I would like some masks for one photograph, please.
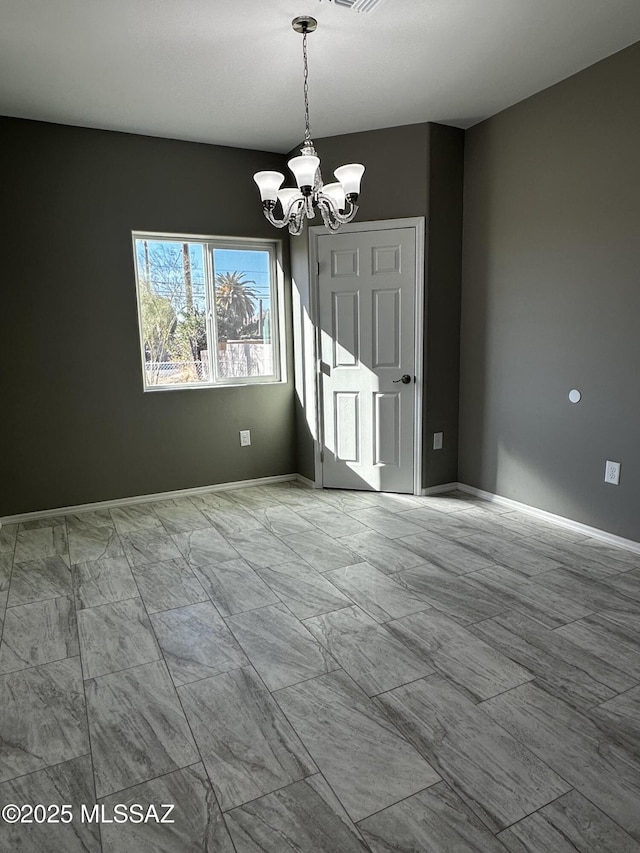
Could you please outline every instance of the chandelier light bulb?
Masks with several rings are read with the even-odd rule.
[[[338,181],[324,186],[321,178],[320,163],[310,133],[308,88],[307,36],[317,28],[317,22],[313,17],[304,15],[292,20],[292,28],[303,36],[304,94],[305,110],[305,134],[300,155],[289,160],[288,165],[295,178],[298,189],[286,188],[280,189],[285,178],[280,172],[266,171],[255,173],[254,179],[260,190],[264,215],[271,224],[279,228],[288,227],[290,234],[297,235],[302,232],[305,219],[313,219],[319,211],[326,227],[332,231],[337,231],[341,225],[352,221],[357,213],[361,179],[366,167],[360,164],[347,164],[336,169],[334,173]],[[282,218],[278,219],[273,212],[279,200],[282,210]]]
[[[355,195],[356,200],[360,192],[360,185],[362,176],[365,170],[364,166],[360,164],[347,164],[338,168],[334,171],[334,175],[338,179],[347,198],[351,195]]]
[[[323,194],[329,198],[334,202],[335,208],[339,211],[344,211],[346,204],[346,199],[344,191],[341,184],[338,181],[333,183],[324,185],[323,190]]]
[[[278,195],[278,191],[286,178],[283,174],[276,171],[262,171],[254,174],[254,179],[260,191],[261,199],[264,202],[276,202]]]

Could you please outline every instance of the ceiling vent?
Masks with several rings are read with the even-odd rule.
[[[346,7],[358,12],[372,12],[382,4],[385,0],[329,0],[329,2],[334,2],[336,5]]]

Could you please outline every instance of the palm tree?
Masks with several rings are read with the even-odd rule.
[[[219,336],[223,338],[239,337],[254,320],[256,309],[256,301],[259,296],[258,291],[250,285],[255,285],[255,281],[245,279],[242,272],[235,271],[222,273],[216,276],[216,304]]]

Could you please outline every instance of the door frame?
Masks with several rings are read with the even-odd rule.
[[[413,495],[422,494],[422,468],[423,376],[425,313],[425,242],[426,220],[424,216],[397,219],[354,222],[341,226],[339,233],[382,231],[401,228],[410,228],[414,230],[416,251],[415,264],[415,288],[414,303],[415,321],[414,334],[415,354],[414,413],[414,450]],[[322,378],[321,368],[318,251],[318,238],[329,233],[325,226],[309,226],[309,264],[310,306],[313,312],[312,319],[314,331],[313,340],[313,355],[315,367],[315,397],[316,425],[314,443],[315,488],[323,488],[323,469],[322,450],[324,442]]]

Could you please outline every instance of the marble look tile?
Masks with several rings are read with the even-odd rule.
[[[554,631],[555,636],[566,638],[571,644],[608,665],[614,670],[628,673],[635,681],[640,681],[640,612],[630,612],[612,611],[610,615],[606,612],[595,614],[559,628]],[[610,684],[613,689],[620,689],[616,679],[617,686]]]
[[[14,562],[25,562],[68,554],[68,548],[66,527],[64,522],[52,527],[45,527],[33,529],[24,529],[22,524],[18,530],[14,555]]]
[[[640,570],[631,570],[608,577],[605,581],[605,584],[611,587],[618,592],[636,601],[640,601]]]
[[[199,761],[199,756],[166,666],[160,660],[86,681],[85,686],[97,796],[101,797]]]
[[[530,580],[519,573],[505,567],[495,566],[475,573],[464,580],[471,586],[493,594],[505,604],[505,609],[519,611],[539,622],[547,628],[554,628],[590,614],[590,609],[568,597],[557,594]]]
[[[592,552],[582,548],[580,544],[555,531],[537,530],[532,530],[523,542],[527,547],[556,561],[567,567],[576,569],[595,578],[606,578],[620,571],[624,571],[629,568],[622,564],[611,561],[611,565],[607,565],[599,560],[593,558]]]
[[[452,853],[504,853],[504,848],[452,790],[442,781],[361,821],[358,826],[373,853],[387,853],[392,850],[401,853],[417,853],[421,851],[446,851]]]
[[[253,670],[249,667],[202,680],[179,688],[179,694],[217,796],[223,811],[254,799],[313,773],[317,770],[306,750],[280,710]]]
[[[0,593],[8,594],[10,579],[12,571],[13,560],[12,553],[8,552],[0,552]]]
[[[402,543],[421,557],[424,563],[430,566],[443,569],[453,575],[462,575],[491,567],[495,562],[465,546],[465,542],[469,539],[468,535],[460,544],[435,533],[423,531],[418,535],[403,538]]]
[[[349,596],[361,608],[371,617],[380,623],[431,608],[429,604],[423,596],[407,588],[396,578],[388,576],[367,563],[361,563],[327,572],[325,576],[337,587]]]
[[[268,507],[252,508],[249,511],[254,517],[266,530],[277,535],[284,536],[315,529],[313,525],[292,509],[283,505],[276,505]]]
[[[536,575],[542,572],[562,568],[562,564],[557,561],[524,546],[515,541],[507,540],[503,537],[494,533],[478,533],[465,538],[464,542],[465,546],[484,556],[493,563],[499,563],[526,576]]]
[[[339,539],[340,543],[348,547],[361,558],[355,562],[365,561],[386,574],[391,574],[424,564],[424,559],[405,546],[398,540],[391,540],[370,530],[364,533]]]
[[[155,563],[169,560],[178,559],[182,556],[172,537],[161,529],[146,529],[131,533],[122,535],[121,538],[125,554],[133,567],[150,563]]]
[[[369,528],[346,513],[321,503],[299,510],[299,514],[316,528],[333,538],[354,536],[371,533]]]
[[[387,629],[434,670],[443,675],[474,701],[485,699],[530,680],[534,677],[531,673],[439,611],[431,610],[387,623]]]
[[[640,759],[634,757],[612,737],[603,723],[595,721],[552,696],[533,682],[514,689],[481,704],[483,709],[504,728],[526,743],[528,747],[596,806],[606,812],[611,818],[636,839],[640,839]]]
[[[75,656],[79,653],[75,611],[71,597],[63,597],[14,607],[7,610],[0,649],[0,673],[6,673]]]
[[[115,804],[122,803],[129,807],[134,803],[141,804],[144,812],[153,804],[161,817],[164,813],[161,803],[172,804],[176,807],[168,817],[174,823],[162,823],[151,821],[145,823],[101,824],[103,853],[189,853],[208,851],[212,853],[235,853],[231,841],[203,765],[198,763],[135,786],[117,794],[102,799],[107,815],[111,816]]]
[[[640,853],[640,845],[610,819],[575,790],[573,790],[499,834],[498,838],[511,853],[539,853],[546,850],[555,853],[634,853]]]
[[[208,519],[197,509],[191,501],[186,498],[155,502],[151,506],[168,534],[177,534],[211,526]]]
[[[435,675],[384,694],[378,699],[402,734],[418,749],[489,829],[497,832],[556,798],[571,787],[552,771],[519,741],[494,722],[482,709],[484,705],[474,705],[440,675]]]
[[[118,534],[126,534],[154,528],[161,528],[162,524],[159,518],[153,510],[151,503],[143,504],[128,505],[112,508],[110,512]]]
[[[359,820],[438,781],[440,777],[426,761],[401,737],[387,718],[355,683],[342,670],[278,691],[276,698],[326,779],[341,801],[352,820]]]
[[[592,610],[636,610],[640,612],[640,602],[617,591],[610,583],[587,575],[580,569],[566,568],[549,571],[535,577],[535,582],[557,594],[571,598],[575,601]]]
[[[12,673],[0,677],[0,782],[75,758],[88,752],[89,746],[80,659],[75,657]]]
[[[162,656],[141,600],[136,598],[78,611],[78,625],[83,671],[85,679],[91,678],[157,660]]]
[[[433,673],[433,668],[359,608],[353,606],[305,620],[305,626],[330,653],[364,691],[371,696]]]
[[[207,596],[190,567],[183,558],[153,563],[143,564],[134,567],[133,574],[146,608],[149,613],[176,608],[207,600]]]
[[[589,708],[614,696],[616,692],[598,680],[598,673],[596,669],[593,676],[577,665],[565,661],[562,655],[562,644],[554,642],[553,632],[546,632],[538,626],[540,630],[531,632],[521,625],[522,617],[517,614],[506,615],[487,620],[469,627],[470,632],[527,669],[537,677],[539,683],[550,693],[578,708]]]
[[[284,542],[269,532],[264,530],[250,530],[228,536],[228,541],[244,559],[256,568],[265,568],[295,559],[295,554]],[[303,539],[308,534],[302,534]]]
[[[483,528],[476,521],[476,517],[469,511],[457,513],[445,513],[422,506],[418,509],[414,509],[401,513],[402,518],[424,528],[425,532],[456,540],[479,532]],[[487,528],[495,529],[492,522],[489,518],[486,522]]]
[[[567,630],[570,626],[563,626],[551,631],[545,629],[536,622],[520,614],[505,614],[496,621],[525,638],[547,653],[554,654],[560,659],[589,673],[593,679],[617,692],[627,690],[637,682],[636,678],[629,674],[621,667],[624,661],[634,669],[633,648],[621,646],[620,657],[614,666],[615,656],[612,652],[611,645],[617,641],[610,634],[605,645],[606,625],[603,620],[591,621],[587,624],[580,621],[578,628]],[[592,634],[600,624],[599,642]],[[625,631],[621,628],[615,635],[621,641]],[[615,632],[612,625],[608,631]]]
[[[12,557],[15,547],[18,529],[18,524],[2,524],[0,527],[0,554],[9,553]]]
[[[0,785],[0,806],[9,803],[37,805],[70,804],[75,819],[71,822],[16,824],[0,822],[0,849],[4,851],[19,851],[29,853],[100,853],[100,831],[97,824],[82,822],[80,818],[81,806],[85,805],[90,811],[95,801],[91,760],[88,754],[4,783]]]
[[[123,547],[118,534],[113,528],[105,527],[95,527],[84,529],[69,529],[69,549],[70,559],[72,563],[95,561],[108,557],[118,557],[124,554]]]
[[[444,569],[424,564],[420,566],[397,574],[398,579],[410,589],[421,595],[433,607],[444,612],[452,618],[462,624],[471,624],[492,617],[504,611],[505,605],[504,601],[497,600],[495,595],[489,591],[484,592],[473,587],[462,578],[451,574]]]
[[[265,528],[258,519],[247,510],[237,504],[229,502],[229,508],[219,509],[202,509],[203,513],[207,518],[214,529],[224,536],[240,533],[249,530],[260,530]]]
[[[489,510],[500,512],[506,512],[510,510],[497,504],[492,504],[481,500],[475,496],[468,493],[457,490],[453,490],[449,492],[436,494],[427,496],[424,500],[424,505],[430,508],[443,512],[456,512],[463,511],[472,507],[476,507],[480,506],[485,507]]]
[[[228,511],[235,510],[242,511],[238,504],[230,498],[228,491],[214,491],[206,492],[190,495],[188,499],[200,512],[206,513],[208,512],[213,514],[217,511]]]
[[[269,568],[257,570],[259,575],[298,618],[302,619],[350,605],[353,602],[342,593],[322,575],[302,560],[294,561]]]
[[[138,589],[126,558],[124,556],[74,564],[71,569],[77,610],[131,598],[138,596]]]
[[[176,686],[222,673],[238,667],[246,666],[250,663],[211,601],[152,614],[150,619],[173,681]]]
[[[101,510],[85,511],[67,515],[66,514],[65,519],[68,531],[74,530],[78,531],[89,530],[98,527],[116,528],[110,511],[107,509],[99,509]]]
[[[640,685],[624,693],[609,700],[589,710],[588,714],[591,719],[606,728],[609,735],[617,740],[625,746],[631,754],[640,757]]]
[[[194,572],[200,583],[221,614],[226,617],[269,604],[278,603],[278,598],[251,567],[247,562],[240,558],[223,562],[193,568]]]
[[[246,508],[267,507],[277,503],[277,497],[272,490],[266,490],[259,486],[250,486],[237,489],[232,489],[226,492],[226,497],[238,504]]]
[[[41,600],[69,595],[73,593],[73,583],[71,570],[66,560],[59,556],[30,561],[23,563],[14,563],[9,593],[8,606],[14,606]]]
[[[221,533],[212,527],[208,527],[190,532],[178,534],[172,537],[181,553],[191,566],[205,566],[210,564],[238,558],[238,552]]]
[[[374,507],[366,510],[357,510],[351,513],[354,518],[373,530],[391,539],[409,537],[423,532],[423,528],[416,524],[401,518],[398,514],[379,507]]]
[[[633,569],[640,569],[640,554],[626,549],[617,547],[601,540],[588,537],[580,541],[581,550],[585,556],[589,556],[600,561],[605,565],[616,565],[620,562],[626,566],[626,570]],[[618,571],[625,571],[621,567]]]
[[[353,491],[343,490],[323,489],[318,491],[321,499],[327,504],[335,509],[348,513],[359,510],[365,510],[375,507],[371,493],[364,491]]]
[[[389,512],[398,513],[405,513],[412,510],[425,507],[425,500],[424,496],[417,496],[408,494],[387,492],[369,492],[374,506],[384,509]]]
[[[238,853],[301,853],[306,850],[321,853],[365,853],[366,849],[362,843],[355,828],[321,775],[317,774],[228,812],[226,819]]]
[[[317,570],[321,572],[357,563],[359,558],[351,549],[340,541],[335,540],[325,534],[317,532],[308,532],[308,533],[285,537],[283,541],[294,551],[297,556],[301,557]],[[289,560],[296,558],[289,556]]]
[[[275,690],[330,671],[337,668],[338,664],[316,641],[303,625],[281,604],[268,606],[230,617],[227,623],[269,689]]]

